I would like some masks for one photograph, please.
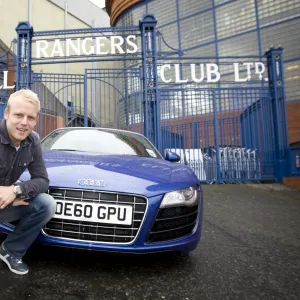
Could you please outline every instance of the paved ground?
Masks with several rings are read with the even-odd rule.
[[[56,299],[73,300],[130,299],[134,300],[153,299],[197,300],[212,299],[300,299],[300,192],[265,190],[242,185],[209,185],[204,187],[205,206],[203,235],[201,243],[197,249],[188,256],[162,255],[140,256],[120,256],[86,252],[82,252],[35,246],[29,251],[25,258],[31,269],[27,276],[21,277],[10,273],[4,264],[0,264],[0,300],[27,299],[41,300]]]

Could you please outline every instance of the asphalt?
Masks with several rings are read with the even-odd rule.
[[[198,300],[211,299],[215,300],[222,299],[300,299],[300,192],[270,189],[264,189],[243,185],[204,185],[204,224],[201,242],[196,250],[187,255],[173,254],[160,254],[141,256],[108,255],[108,254],[61,249],[36,245],[29,250],[23,260],[31,267],[27,276],[18,276],[10,272],[4,264],[0,262],[0,299],[37,300],[93,300],[130,299],[134,300],[153,299]]]

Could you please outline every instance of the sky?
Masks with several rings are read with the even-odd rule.
[[[101,8],[105,7],[105,0],[90,0],[90,1]]]

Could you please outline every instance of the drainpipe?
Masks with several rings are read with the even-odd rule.
[[[91,115],[97,119],[98,114],[97,109],[96,97],[97,89],[97,82],[95,78],[94,83],[92,80],[91,83],[93,86],[93,96],[92,101],[93,103],[91,107],[92,108],[92,112]],[[92,63],[92,69],[95,70],[97,66],[97,64],[94,60]],[[92,20],[92,27],[95,28],[96,28],[96,20]],[[98,35],[95,32],[94,36]],[[95,74],[94,76],[96,77],[96,74],[94,73]],[[101,94],[101,91],[100,92]]]
[[[67,30],[68,16],[68,3],[66,0],[64,3],[64,30]],[[65,63],[64,66],[64,73],[67,74],[67,63]],[[66,36],[65,37],[66,39]]]
[[[31,25],[32,21],[32,0],[28,0],[28,21]]]
[[[69,99],[68,92],[68,88],[65,88],[64,91],[64,99],[62,99],[62,103],[66,105],[66,123],[68,123],[68,103]],[[66,0],[64,3],[64,30],[67,30],[68,16],[68,3]],[[64,74],[67,74],[68,72],[68,70],[67,63],[64,63]],[[66,42],[63,44],[65,44],[65,54],[66,52]],[[66,41],[66,35],[64,35],[64,40]]]

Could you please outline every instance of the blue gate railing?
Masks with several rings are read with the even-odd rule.
[[[289,158],[290,172],[291,176],[300,176],[300,146],[298,147],[292,147],[289,149],[290,155],[289,154],[290,160]]]
[[[162,143],[165,149],[173,150],[181,156],[181,162],[190,166],[201,180],[207,182],[225,182],[274,179],[276,160],[273,150],[275,146],[274,141],[273,116],[271,112],[272,103],[268,87],[246,87],[242,89],[233,87],[229,88],[210,89],[206,88],[200,89],[160,89],[161,123],[165,131],[162,137]]]

